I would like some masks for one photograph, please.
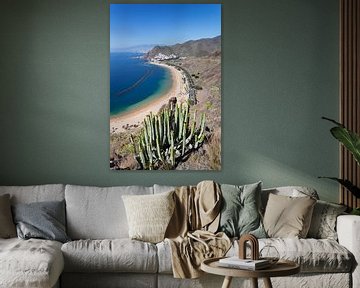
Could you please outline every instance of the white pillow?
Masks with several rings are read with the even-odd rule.
[[[126,195],[122,196],[126,212],[129,229],[129,238],[154,243],[161,242],[164,238],[165,233],[173,213],[175,205],[175,202],[173,196],[174,191],[173,191],[151,195]]]

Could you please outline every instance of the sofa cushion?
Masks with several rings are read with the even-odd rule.
[[[323,239],[286,239],[263,239],[264,246],[267,245],[274,246],[279,253],[281,258],[294,261],[301,265],[301,271],[316,272],[350,272],[353,266],[353,255],[343,246],[342,246],[337,242],[333,240]]]
[[[346,273],[350,272],[354,264],[353,255],[344,247],[334,240],[324,239],[309,239],[287,238],[265,238],[263,239],[259,239],[259,249],[261,250],[265,245],[274,246],[278,252],[281,259],[285,259],[294,261],[300,265],[302,273]],[[171,249],[168,241],[164,241],[157,244],[159,267],[159,273],[164,274],[172,274],[171,255]],[[239,247],[237,241],[234,241],[232,246],[226,256],[233,256],[238,255]],[[247,250],[248,257],[250,257],[250,249]]]
[[[281,237],[285,238],[292,237],[298,237],[305,238],[309,229],[313,210],[316,200],[308,196],[306,197],[292,197],[270,194],[269,199],[267,204],[263,221],[265,230],[269,237]]]
[[[55,240],[61,242],[65,242],[70,240],[66,234],[65,223],[65,200],[61,201],[54,201],[36,202],[27,204],[19,203],[14,205],[13,208],[14,220],[16,224],[17,232],[19,238],[26,239],[35,238],[51,240]]]
[[[12,216],[11,209],[10,198],[8,194],[5,194],[0,196],[0,238],[9,238],[16,237],[16,231]]]
[[[158,272],[161,274],[172,274],[171,249],[171,247],[169,241],[163,241],[161,242],[156,244],[157,249],[158,263],[159,267],[158,268]]]
[[[153,187],[133,186],[129,186],[107,187],[103,188],[87,186],[67,185],[65,189],[67,224],[67,230],[68,236],[72,239],[105,239],[128,238],[128,227],[124,205],[122,199],[122,195],[140,195],[153,193]]]
[[[158,288],[158,275],[156,274],[142,273],[144,274],[136,273],[93,273],[63,273],[61,276],[61,287],[72,288]]]
[[[352,254],[343,246],[334,240],[326,239],[314,239],[310,238],[306,239],[294,238],[268,238],[264,239],[259,239],[259,251],[265,246],[274,246],[278,252],[281,259],[285,259],[293,261],[299,264],[301,268],[301,272],[314,273],[331,273],[350,272],[354,264],[354,259]],[[229,251],[227,255],[232,256],[236,255],[238,248],[238,244],[236,241],[233,246]],[[277,255],[269,255],[273,257]]]
[[[320,239],[324,239],[329,238],[327,239],[337,240],[336,223],[337,217],[345,212],[347,208],[345,205],[341,205],[318,200],[315,204],[310,227],[307,237],[312,238]]]
[[[65,185],[60,184],[48,184],[46,185],[22,186],[0,186],[0,195],[10,194],[11,204],[22,203],[28,203],[44,201],[59,201],[64,200]]]
[[[54,241],[36,239],[24,240],[16,238],[10,239],[0,239],[0,287],[38,287],[53,287],[57,281],[63,269],[64,265],[63,256],[61,252],[61,243]]]
[[[163,193],[173,191],[178,187],[176,186],[171,186],[155,184],[153,186],[154,194]]]
[[[310,197],[315,199],[319,199],[319,197],[316,191],[312,188],[300,186],[286,186],[282,187],[278,187],[274,188],[263,189],[261,195],[261,201],[262,211],[264,214],[267,203],[270,194],[293,197],[303,197],[310,196]]]
[[[121,272],[144,273],[155,273],[158,267],[157,262],[157,255],[156,246],[150,243],[127,239],[107,239],[103,240],[81,240],[68,242],[63,245],[61,249],[63,253],[65,261],[65,272]]]
[[[154,243],[163,241],[166,230],[174,211],[175,205],[175,201],[173,196],[174,192],[172,191],[153,195],[124,195],[123,197],[129,228],[129,238]]]
[[[222,199],[222,203],[219,231],[225,232],[230,237],[239,237],[244,234],[250,233],[259,238],[265,238],[266,234],[261,221],[260,213],[260,204],[261,182],[240,186],[235,185],[221,184]]]

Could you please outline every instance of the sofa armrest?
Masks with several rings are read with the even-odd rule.
[[[360,287],[360,227],[360,216],[352,215],[342,215],[337,217],[337,231],[339,244],[345,247],[353,254],[355,259],[355,263],[352,275],[353,287]]]

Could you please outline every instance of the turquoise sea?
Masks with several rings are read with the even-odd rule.
[[[138,107],[148,102],[161,95],[171,87],[171,75],[168,69],[150,63],[146,60],[142,58],[143,54],[135,53],[130,53],[119,52],[115,53],[110,53],[110,115],[114,116]]]

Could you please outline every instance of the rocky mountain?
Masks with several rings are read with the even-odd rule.
[[[195,40],[191,40],[180,44],[176,44],[171,46],[156,46],[147,53],[145,57],[149,59],[154,57],[159,54],[169,55],[174,54],[180,57],[191,57],[189,56],[198,57],[207,56],[216,53],[220,53],[221,49],[221,35],[213,38],[206,38]]]
[[[110,52],[123,52],[140,53],[146,53],[150,51],[154,46],[157,46],[154,44],[150,44],[146,45],[142,45],[127,47],[123,48],[119,48],[112,51]]]

